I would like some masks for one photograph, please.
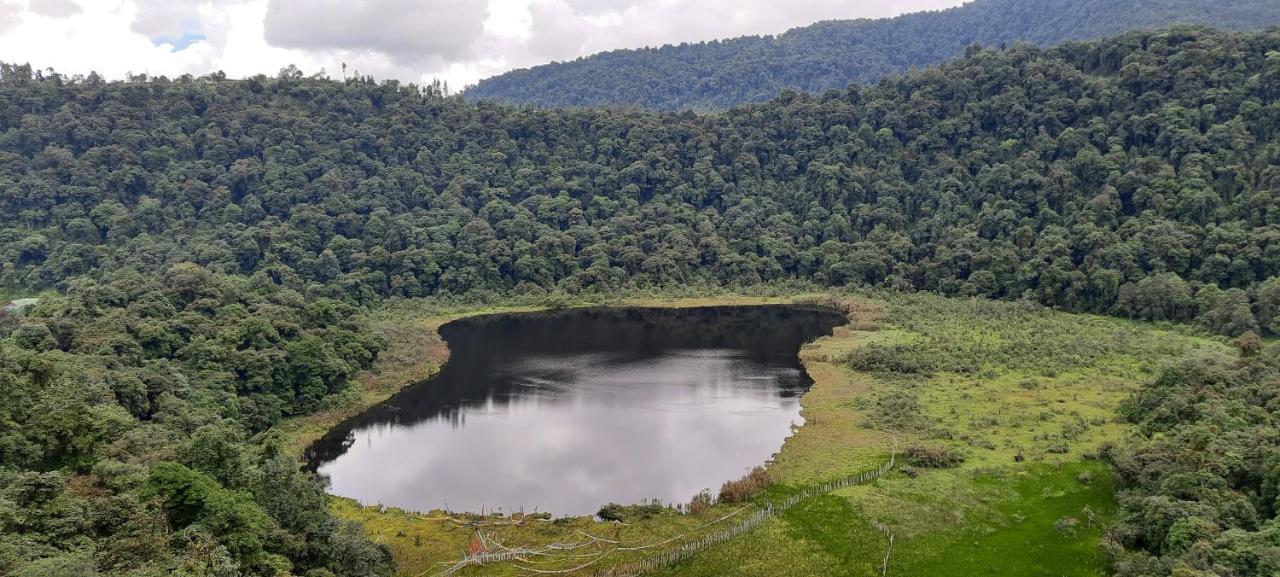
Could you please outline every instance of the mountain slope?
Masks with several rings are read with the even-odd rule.
[[[776,36],[751,37],[656,48],[611,51],[576,60],[509,72],[480,82],[464,93],[469,99],[552,106],[636,105],[657,110],[709,110],[771,99],[787,88],[811,92],[875,82],[886,75],[941,62],[962,55],[970,44],[997,45],[1025,41],[1047,46],[1071,40],[1098,38],[1136,29],[1191,23],[1241,30],[1254,29],[1280,23],[1280,2],[1269,0],[1230,0],[1208,3],[1198,0],[979,0],[957,8],[877,20],[826,21]]]
[[[561,294],[799,282],[831,286],[875,286],[1041,303],[1067,309],[1184,322],[1257,343],[1257,332],[1280,334],[1280,30],[1249,34],[1182,28],[1050,48],[983,49],[946,65],[822,95],[795,94],[710,115],[478,105],[399,83],[335,82],[284,71],[278,78],[70,78],[0,66],[0,284],[9,292],[57,289],[25,318],[0,317],[0,575],[204,575],[368,577],[393,574],[388,550],[326,513],[324,493],[284,452],[271,428],[286,417],[312,413],[354,393],[352,377],[369,366],[384,344],[354,320],[357,307],[389,298]],[[1159,496],[1150,515],[1176,524],[1132,523],[1121,544],[1170,568],[1214,558],[1227,575],[1271,574],[1276,523],[1274,480],[1261,474],[1265,455],[1256,468],[1233,472],[1224,499],[1170,509]],[[921,366],[911,349],[893,349],[888,366]],[[1142,489],[1188,496],[1185,482]],[[1256,405],[1274,405],[1272,388],[1258,387]],[[997,338],[986,359],[1008,355]],[[973,364],[944,371],[978,375]],[[1145,461],[1203,464],[1195,458]]]
[[[1246,290],[1280,273],[1280,173],[1276,169],[1280,30],[1251,34],[1183,28],[1045,48],[981,49],[946,65],[824,95],[796,94],[714,115],[674,115],[599,109],[542,110],[469,103],[393,83],[329,82],[292,75],[236,81],[210,78],[121,82],[31,77],[29,70],[5,70],[0,80],[0,195],[0,284],[17,289],[44,289],[74,277],[127,267],[155,274],[182,262],[289,285],[307,294],[365,303],[390,295],[464,294],[480,290],[608,290],[620,285],[733,284],[796,279],[835,285],[866,284],[1005,298],[1028,297],[1065,308],[1189,320],[1231,299],[1189,300],[1194,284]],[[1205,322],[1235,334],[1255,326],[1251,313],[1242,323],[1214,317]],[[1267,312],[1256,321],[1268,327],[1276,315]]]

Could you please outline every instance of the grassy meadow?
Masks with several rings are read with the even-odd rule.
[[[1114,510],[1110,472],[1093,458],[1100,445],[1125,438],[1114,409],[1138,384],[1153,377],[1159,368],[1192,348],[1228,354],[1228,345],[1180,327],[1058,312],[1026,304],[932,296],[874,293],[836,296],[727,296],[665,299],[641,298],[588,303],[658,306],[833,302],[850,312],[850,324],[802,348],[801,359],[816,384],[801,400],[806,424],[787,440],[768,468],[774,486],[752,504],[719,504],[690,515],[655,506],[627,508],[623,522],[512,516],[487,518],[362,506],[335,496],[331,506],[342,517],[362,522],[369,532],[392,547],[403,576],[425,576],[439,573],[467,553],[517,547],[537,552],[520,561],[495,562],[463,569],[457,575],[528,575],[546,571],[581,576],[670,550],[731,525],[766,503],[815,485],[875,469],[897,448],[899,466],[885,478],[806,499],[747,533],[659,571],[657,575],[831,576],[918,575],[1104,575],[1105,561],[1097,542]],[[372,314],[370,320],[391,345],[356,396],[330,411],[288,424],[291,444],[299,450],[337,421],[434,372],[448,355],[435,330],[449,320],[474,314],[547,308],[535,303],[497,308],[403,302]],[[943,455],[949,466],[939,467],[928,456]]]

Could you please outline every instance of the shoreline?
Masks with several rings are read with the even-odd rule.
[[[342,422],[390,398],[402,390],[432,378],[449,359],[449,349],[439,333],[440,327],[453,321],[486,315],[539,312],[562,308],[615,307],[688,308],[723,306],[757,306],[787,304],[824,304],[803,301],[807,299],[817,299],[833,304],[844,302],[839,296],[817,293],[798,293],[793,295],[764,297],[730,294],[707,297],[636,297],[596,302],[577,302],[564,306],[538,305],[507,305],[424,308],[432,306],[412,301],[399,302],[367,313],[373,331],[387,340],[388,346],[380,355],[373,368],[358,375],[353,388],[354,398],[349,397],[340,405],[307,415],[288,418],[274,428],[284,435],[286,450],[302,461],[305,449]],[[853,325],[851,321],[836,330]]]
[[[830,574],[831,568],[855,559],[883,557],[881,526],[891,528],[900,541],[902,567],[938,573],[951,556],[932,552],[979,551],[983,562],[999,563],[1002,544],[1050,535],[1047,555],[1081,557],[1083,572],[1101,564],[1096,541],[1115,508],[1108,468],[1088,457],[1103,442],[1120,437],[1125,426],[1112,418],[1116,406],[1149,369],[1188,348],[1223,345],[1147,324],[976,300],[915,295],[814,293],[767,297],[633,298],[577,303],[572,306],[635,306],[680,307],[782,304],[834,306],[848,315],[851,322],[799,347],[800,362],[815,384],[800,398],[803,422],[766,464],[773,484],[761,499],[775,500],[879,467],[890,453],[895,436],[902,449],[917,444],[952,446],[967,458],[956,468],[895,473],[868,484],[839,488],[688,561],[680,570],[701,575],[720,575],[763,546],[784,552],[780,561],[806,575]],[[583,533],[635,547],[674,542],[695,542],[719,534],[718,519],[735,513],[735,504],[718,504],[700,513],[631,510],[626,523],[601,523],[592,517],[488,516],[412,511],[330,495],[329,508],[341,519],[361,523],[369,536],[390,546],[404,577],[418,575],[446,561],[455,562],[476,536],[532,550],[581,540]],[[482,314],[562,308],[557,306],[428,308],[410,303],[376,311],[378,332],[410,330],[416,344],[396,341],[375,373],[388,397],[408,382],[392,384],[389,368],[430,370],[430,355],[412,347],[439,341],[433,329],[453,319]],[[917,342],[950,366],[968,367],[980,361],[975,370],[896,376],[855,370],[848,360],[853,351],[871,346],[889,350]],[[921,430],[876,425],[882,401],[904,398],[914,399],[911,409],[933,425]],[[823,538],[813,523],[836,523],[852,537],[830,556],[798,556],[790,554]],[[1068,540],[1053,532],[1055,520],[1078,514],[1087,503],[1102,523]],[[1078,355],[1043,358],[1026,336],[1047,334],[1057,348],[1084,347]],[[1082,419],[1088,425],[1071,440],[1069,454],[1048,450],[1060,433]],[[646,558],[631,549],[610,553],[609,565],[620,566]],[[484,571],[495,576],[519,575],[518,568],[498,562]],[[766,577],[771,564],[765,563],[745,577]],[[683,574],[673,569],[656,571],[661,577]],[[447,348],[429,350],[445,360]],[[1076,479],[1087,471],[1093,485]],[[1013,459],[1025,450],[1026,463]]]

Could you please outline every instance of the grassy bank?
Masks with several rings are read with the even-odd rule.
[[[802,400],[806,424],[787,440],[769,469],[779,495],[877,467],[896,438],[902,449],[922,447],[964,457],[952,468],[907,467],[881,480],[805,501],[752,532],[659,573],[667,575],[881,575],[889,533],[895,535],[887,572],[898,575],[1097,575],[1103,570],[1098,538],[1114,508],[1108,471],[1090,458],[1100,444],[1122,438],[1125,430],[1115,420],[1115,406],[1138,384],[1189,348],[1226,349],[1224,344],[1180,329],[1095,316],[1066,314],[1021,304],[910,295],[877,294],[839,299],[851,312],[851,324],[805,347],[800,355],[815,384]],[[575,575],[640,558],[723,528],[745,513],[741,506],[719,505],[692,516],[665,510],[631,510],[625,524],[597,523],[590,519],[476,518],[368,507],[335,497],[333,507],[343,517],[362,522],[370,533],[392,546],[403,575],[428,575],[457,560],[464,551],[496,542],[533,549],[553,543],[578,545],[581,556],[559,556],[540,564],[498,563],[465,569],[463,575],[518,575],[585,566]],[[392,345],[348,406],[289,424],[294,447],[300,448],[343,418],[432,373],[448,355],[434,330],[447,321],[476,314],[543,308],[535,303],[496,308],[400,303],[370,315],[370,322]],[[814,297],[724,295],[700,298],[630,298],[569,304],[692,306],[813,301]]]
[[[1043,576],[1108,574],[1097,542],[1115,508],[1108,469],[1091,458],[1102,443],[1123,439],[1124,429],[1116,420],[1116,406],[1138,385],[1189,349],[1227,350],[1224,344],[1181,329],[1089,315],[1073,315],[1020,304],[919,295],[884,295],[888,315],[881,330],[852,332],[821,340],[801,353],[817,384],[802,400],[809,422],[787,441],[770,471],[786,484],[797,485],[823,480],[874,459],[892,435],[903,445],[944,449],[965,459],[953,468],[909,467],[873,485],[842,490],[786,514],[747,538],[732,542],[658,574],[665,575],[881,575],[888,541],[878,524],[895,536],[888,566],[888,575],[970,576],[974,575]]]

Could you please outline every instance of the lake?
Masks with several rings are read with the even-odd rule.
[[[416,510],[551,512],[556,515],[588,515],[610,502],[629,504],[656,499],[666,503],[684,503],[704,488],[716,492],[724,481],[738,478],[772,457],[802,420],[799,399],[812,383],[797,359],[800,346],[846,322],[841,313],[801,305],[691,308],[597,308],[474,317],[445,324],[440,330],[451,356],[439,373],[336,427],[307,450],[308,465],[328,481],[332,493],[361,501]]]

